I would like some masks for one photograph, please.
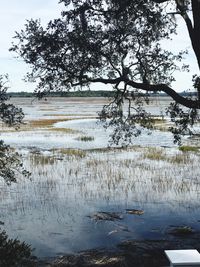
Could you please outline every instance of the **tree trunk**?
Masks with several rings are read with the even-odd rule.
[[[193,29],[191,39],[192,44],[197,60],[199,68],[200,70],[200,1],[198,0],[192,0],[192,4],[193,20]]]

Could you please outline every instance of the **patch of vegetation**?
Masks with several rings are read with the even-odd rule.
[[[134,161],[133,159],[132,159],[124,159],[121,163],[123,167],[130,168],[132,165],[133,167]]]
[[[173,235],[182,236],[194,234],[194,230],[189,226],[178,226],[180,227],[176,227],[172,229],[169,233]]]
[[[94,141],[94,137],[90,136],[81,136],[79,137],[75,140],[86,142]]]
[[[180,146],[179,149],[180,151],[185,152],[199,152],[200,147],[199,149],[199,147],[189,146]]]
[[[71,113],[67,114],[60,114],[54,113],[50,113],[48,114],[43,114],[44,117],[48,117],[46,116],[51,117],[73,117],[71,116],[76,117],[83,117],[83,115],[81,114],[69,114]],[[91,114],[92,115],[89,114],[86,115],[94,116]]]
[[[22,267],[35,266],[34,263],[32,254],[32,250],[30,246],[24,242],[21,242],[17,239],[9,239],[5,231],[1,232],[0,233],[0,266],[11,267]]]
[[[170,130],[170,127],[168,125],[164,124],[163,125],[161,124],[158,125],[155,125],[153,128],[156,130],[158,130],[162,132],[165,132]]]
[[[111,267],[128,266],[124,264],[125,260],[125,258],[122,254],[105,251],[91,250],[87,250],[89,251],[84,251],[78,254],[74,255],[66,255],[59,258],[54,261],[50,266],[55,267],[67,266],[72,267],[72,266],[83,267],[95,267],[93,266],[100,267]]]
[[[163,118],[154,118],[152,119],[153,129],[161,131],[169,131],[169,125],[167,124],[167,120]]]
[[[76,266],[81,267],[135,267],[149,267],[168,266],[168,261],[166,257],[163,252],[167,249],[176,249],[182,246],[175,241],[157,240],[146,241],[126,240],[119,244],[117,250],[113,250],[105,249],[83,251],[79,253],[62,256],[55,260],[50,266],[55,267],[63,267],[65,266],[72,267]]]
[[[47,165],[53,165],[55,163],[56,159],[55,157],[40,154],[36,153],[38,154],[32,154],[30,155],[30,159],[31,163],[35,166],[40,165],[44,166]]]
[[[177,154],[168,159],[169,162],[175,164],[183,164],[191,162],[191,160],[188,154]]]
[[[152,118],[152,122],[155,124],[160,123],[158,124],[162,123],[165,123],[166,121],[166,119],[157,117],[156,118]]]
[[[75,134],[80,133],[80,131],[69,128],[59,128],[55,127],[57,128],[52,128],[50,129],[51,131],[56,132],[61,132],[67,134]],[[49,129],[47,129],[48,130],[49,132]]]
[[[171,156],[167,155],[163,149],[157,148],[153,148],[151,147],[147,149],[145,153],[142,157],[145,159],[147,159],[159,161],[159,160],[166,161],[173,164],[187,164],[191,162],[192,161],[189,154],[183,153],[177,153]]]
[[[86,156],[86,151],[78,149],[70,149],[66,148],[62,148],[56,151],[58,151],[58,152],[64,155],[70,156],[73,157],[71,156],[75,157],[79,157],[82,158]]]
[[[67,118],[63,119],[58,118],[56,119],[47,119],[33,120],[29,121],[29,124],[28,124],[31,128],[35,128],[50,127],[54,124],[58,122],[66,121],[70,119],[65,119]]]
[[[91,119],[91,117],[86,117],[82,118],[84,117],[78,118],[80,117],[72,118],[61,118],[63,117],[59,118],[44,119],[32,120],[31,120],[27,122],[26,127],[26,128],[29,127],[33,129],[34,128],[51,128],[55,123],[60,122],[75,120],[80,119],[89,119],[87,118]],[[92,117],[95,118],[97,117]]]
[[[54,108],[44,107],[46,108],[40,108],[40,111],[48,111],[46,112],[51,111],[56,111],[56,109]],[[58,116],[56,114],[53,114],[54,117],[55,115]],[[49,114],[49,116],[50,116],[50,115]]]
[[[166,156],[163,150],[158,148],[154,148],[150,147],[151,148],[148,148],[146,152],[143,156],[144,158],[152,160],[166,160]]]
[[[105,160],[95,159],[95,158],[91,160],[88,160],[86,164],[87,168],[96,167],[102,165],[106,164],[105,163]]]
[[[109,147],[97,148],[87,149],[87,151],[92,152],[108,152],[113,151],[113,152],[117,151],[115,152],[120,151],[118,152],[123,151],[121,152],[126,151],[136,151],[140,150],[141,146],[137,145],[133,145],[135,146],[123,147]]]
[[[113,150],[113,149],[109,147],[106,147],[102,148],[94,148],[88,149],[85,151],[97,153],[99,152],[102,153],[107,152]]]

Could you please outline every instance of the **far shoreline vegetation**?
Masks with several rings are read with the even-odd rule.
[[[112,97],[114,96],[116,92],[115,91],[105,90],[83,90],[81,91],[56,92],[52,92],[48,93],[47,97]],[[9,92],[8,95],[10,97],[34,97],[38,96],[33,92],[29,92],[21,91],[19,92]],[[188,97],[192,97],[196,96],[196,92],[189,92],[183,91],[185,92],[181,92],[180,95]],[[155,93],[149,93],[148,96],[152,97],[157,96],[164,97],[168,97],[168,95],[164,93],[157,93],[153,92]]]

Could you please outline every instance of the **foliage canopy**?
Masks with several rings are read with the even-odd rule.
[[[121,139],[129,142],[133,135],[138,136],[142,128],[152,128],[152,116],[144,110],[144,103],[148,101],[149,92],[163,92],[172,97],[174,102],[170,105],[167,111],[175,125],[171,130],[174,134],[175,141],[180,142],[180,134],[186,134],[191,133],[191,127],[198,118],[198,109],[200,109],[200,78],[197,73],[193,78],[194,88],[197,93],[195,98],[184,97],[171,87],[171,83],[175,79],[173,75],[176,70],[188,71],[188,66],[181,63],[185,52],[181,51],[176,55],[163,48],[162,41],[170,38],[176,31],[177,24],[176,16],[181,16],[185,22],[191,41],[192,48],[196,57],[199,68],[200,66],[200,2],[196,0],[92,0],[59,0],[64,4],[65,9],[59,18],[49,22],[46,28],[42,27],[39,20],[28,20],[25,29],[15,35],[18,42],[13,44],[11,50],[17,52],[33,70],[27,75],[28,81],[38,81],[37,91],[39,98],[50,91],[61,90],[69,90],[74,87],[89,87],[94,83],[111,84],[115,91],[115,96],[108,105],[104,107],[100,115],[103,120],[107,121],[107,125],[115,126],[113,141],[118,144]],[[136,126],[140,124],[140,129]]]
[[[20,173],[26,176],[29,176],[29,172],[25,170],[21,161],[21,158],[19,154],[12,149],[1,140],[0,141],[0,178],[3,178],[8,185],[12,182],[16,182],[16,173]],[[10,103],[8,103],[9,98],[7,94],[7,88],[8,78],[9,77],[0,75],[0,118],[3,123],[10,127],[12,126],[13,127],[17,128],[21,122],[24,116],[22,109],[17,107]]]

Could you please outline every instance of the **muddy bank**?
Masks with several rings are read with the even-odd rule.
[[[170,240],[150,240],[138,241],[128,240],[118,245],[115,250],[110,250],[110,251],[102,249],[96,250],[81,251],[80,253],[75,254],[71,254],[65,255],[53,260],[48,260],[45,262],[41,262],[36,266],[45,267],[90,267],[94,266],[99,267],[159,267],[169,266],[169,263],[164,253],[164,250],[169,249],[190,249],[194,248],[200,251],[200,234],[196,234],[192,237],[185,236],[177,238]]]

